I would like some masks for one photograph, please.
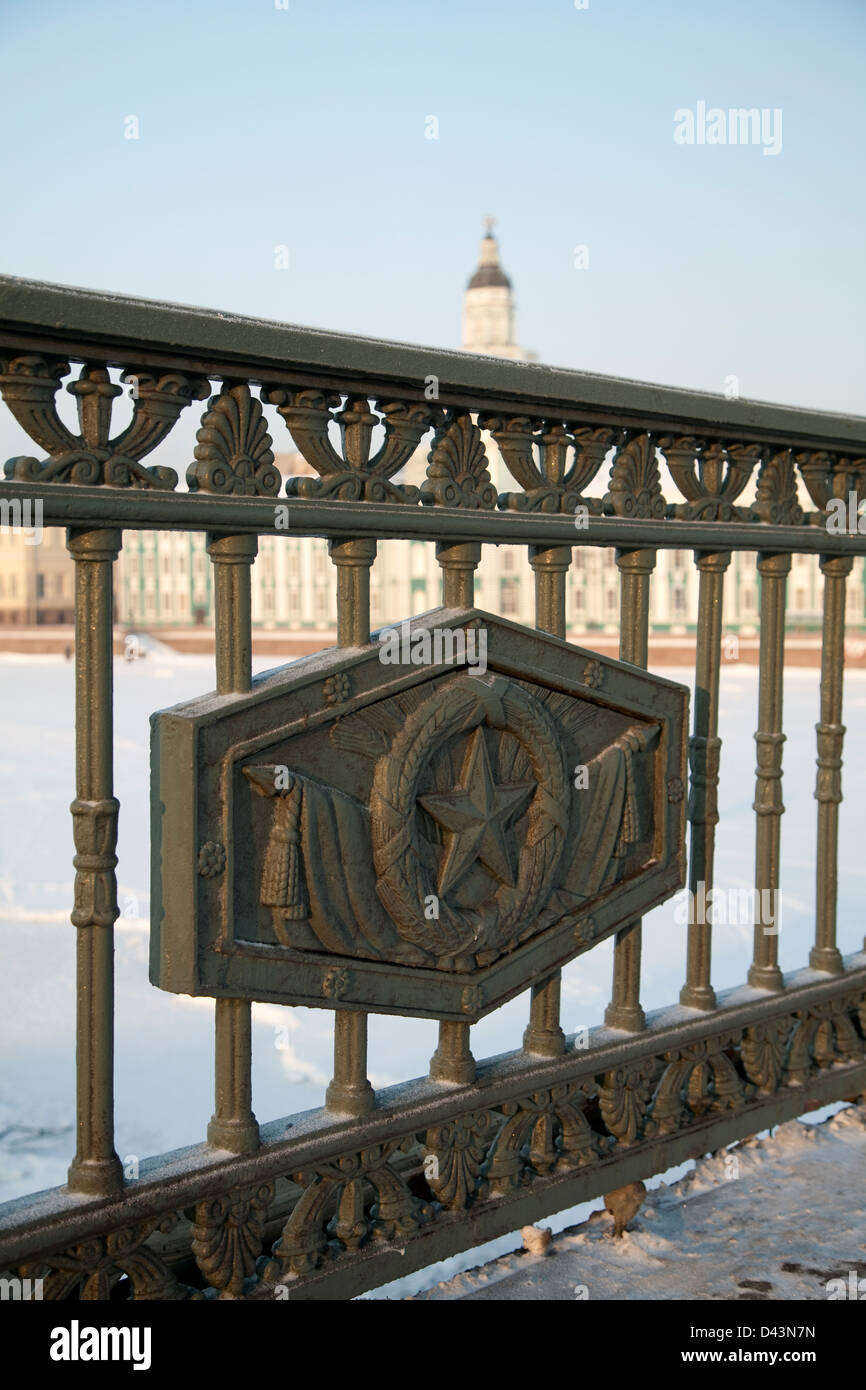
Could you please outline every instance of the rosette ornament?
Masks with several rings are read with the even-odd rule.
[[[365,396],[349,396],[340,411],[341,395],[316,390],[275,387],[262,393],[284,419],[301,454],[319,477],[294,477],[287,479],[286,495],[304,498],[332,498],[349,501],[417,503],[419,488],[389,481],[404,466],[430,425],[439,417],[438,409],[419,402],[375,401],[376,415]],[[337,452],[328,435],[332,418],[339,428],[341,450]],[[375,427],[383,426],[385,436],[379,449],[371,455]]]
[[[55,400],[62,378],[70,372],[69,362],[58,358],[26,355],[0,359],[0,392],[19,424],[49,455],[44,460],[22,455],[6,462],[6,476],[24,481],[55,482],[171,490],[178,483],[175,471],[165,467],[145,468],[140,461],[166,437],[185,406],[208,395],[208,381],[176,372],[155,373],[145,369],[127,369],[120,379],[131,388],[134,415],[128,427],[112,439],[111,420],[114,400],[123,393],[123,386],[112,382],[104,366],[84,363],[78,378],[65,388],[76,398],[80,433],[75,436],[59,419]]]
[[[601,515],[602,499],[583,497],[583,490],[597,475],[609,450],[617,441],[619,433],[614,429],[577,426],[547,421],[536,422],[524,417],[505,419],[499,415],[481,419],[482,428],[489,430],[500,450],[509,471],[524,490],[519,493],[504,493],[499,496],[499,508],[520,511],[554,513],[573,513],[578,506],[586,507],[588,514]]]
[[[687,501],[671,505],[668,509],[669,516],[685,520],[724,521],[756,519],[749,508],[734,506],[762,456],[762,446],[738,443],[727,445],[715,440],[705,441],[689,436],[678,437],[667,435],[657,441],[676,485]]]

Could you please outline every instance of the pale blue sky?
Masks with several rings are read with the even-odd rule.
[[[148,0],[148,4],[3,0],[0,108],[5,213],[0,224],[0,267],[7,273],[194,304],[358,333],[444,346],[459,344],[461,293],[476,260],[482,213],[495,213],[505,267],[517,285],[519,341],[552,363],[720,392],[734,373],[745,396],[866,414],[863,263],[866,9],[861,0],[591,0],[583,11],[572,0],[292,1],[284,11],[271,0]],[[766,157],[759,146],[679,146],[673,141],[674,111],[697,103],[782,109],[782,153]],[[290,269],[273,268],[277,244],[289,246]],[[589,246],[589,269],[573,268],[576,244]],[[139,140],[124,139],[124,118],[140,121]],[[439,140],[425,139],[425,117],[439,118]]]

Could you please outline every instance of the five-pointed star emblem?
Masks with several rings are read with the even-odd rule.
[[[507,885],[514,886],[514,874],[505,833],[509,823],[526,805],[537,784],[533,781],[494,784],[483,728],[478,727],[473,735],[462,773],[462,784],[448,794],[426,795],[418,798],[421,805],[451,836],[440,870],[438,890],[442,895],[455,885],[478,859],[496,876]]]

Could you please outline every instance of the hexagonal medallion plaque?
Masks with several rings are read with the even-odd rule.
[[[247,695],[210,695],[152,716],[152,981],[175,992],[465,1020],[477,1019],[671,895],[684,881],[686,688],[476,609],[436,610],[402,625],[398,640],[377,634],[366,648],[325,650],[258,677]]]

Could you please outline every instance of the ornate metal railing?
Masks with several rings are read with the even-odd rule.
[[[44,1281],[45,1297],[222,1297],[346,1297],[812,1108],[866,1091],[866,954],[842,958],[835,941],[846,578],[866,539],[825,525],[829,502],[865,492],[866,421],[706,396],[522,364],[356,339],[5,278],[0,338],[4,402],[46,457],[11,459],[0,499],[41,501],[45,525],[65,525],[76,568],[76,789],[72,804],[78,953],[77,1148],[66,1186],[0,1208],[0,1269]],[[207,531],[216,594],[216,694],[154,718],[152,980],[163,988],[214,995],[216,1108],[205,1143],[146,1162],[125,1182],[113,1141],[113,937],[118,806],[112,780],[112,570],[125,528]],[[755,903],[779,889],[785,588],[792,553],[818,554],[824,577],[823,658],[818,736],[815,944],[805,969],[782,976],[776,935],[758,910],[748,983],[716,998],[710,974],[711,925],[700,917],[688,926],[687,976],[678,1005],[645,1017],[640,1003],[641,915],[681,886],[712,888],[720,749],[718,725],[723,578],[733,550],[757,552],[761,631],[756,790]],[[249,578],[260,533],[327,537],[338,593],[338,646],[252,681]],[[324,1108],[259,1126],[251,1108],[251,1000],[313,1004],[335,1011],[335,1069]],[[686,691],[646,671],[649,584],[660,547],[693,548],[700,578],[695,697],[686,777]],[[411,622],[406,650],[388,659],[369,629],[369,576],[379,538],[412,537],[436,543],[445,606]],[[566,576],[575,545],[615,546],[621,581],[620,663],[565,643]],[[368,1012],[438,1017],[441,1032],[428,1077],[373,1094],[365,1072]],[[484,542],[527,545],[536,583],[537,628],[530,631],[474,609],[474,575]],[[559,1027],[560,966],[614,934],[614,987],[604,1026],[575,1041]],[[471,1023],[531,985],[530,1017],[521,1049],[477,1064],[470,1053]],[[151,456],[185,410],[206,401],[185,491]],[[281,483],[262,401],[275,407],[316,476]],[[113,367],[133,386],[133,420],[112,436]],[[493,437],[519,489],[497,497],[488,472],[485,438]],[[399,482],[401,468],[431,430],[428,476],[420,490]],[[72,363],[78,434],[61,422],[54,398]],[[665,464],[681,498],[662,495]],[[798,478],[817,511],[803,514]],[[608,470],[604,498],[587,491]]]

